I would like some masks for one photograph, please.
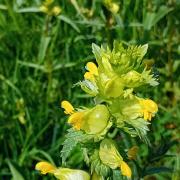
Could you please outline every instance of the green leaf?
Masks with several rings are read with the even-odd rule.
[[[151,167],[153,168],[148,168],[143,172],[143,176],[154,174],[164,172],[172,172],[172,169],[171,168],[163,167]]]
[[[24,178],[23,177],[13,165],[10,161],[11,160],[7,160],[7,163],[10,169],[13,179],[14,180],[24,180]]]
[[[171,11],[173,10],[173,8],[169,8],[166,6],[161,6],[158,11],[157,13],[152,12],[154,13],[149,12],[147,13],[144,20],[143,25],[146,30],[149,30],[156,24],[167,14]]]
[[[59,15],[57,18],[63,21],[71,26],[73,26],[71,27],[75,29],[73,30],[76,30],[79,34],[80,32],[80,30],[76,24],[68,17],[63,15]]]
[[[46,37],[43,35],[41,39],[39,50],[38,59],[40,62],[41,63],[42,63],[46,55],[47,49],[51,39],[51,37]]]
[[[63,144],[63,147],[61,151],[62,162],[64,163],[70,154],[72,150],[76,147],[77,144],[81,142],[85,142],[90,139],[91,139],[92,136],[91,135],[87,135],[85,134],[81,131],[77,131],[72,128],[70,129],[69,129],[67,134],[66,137],[65,135],[66,139]]]
[[[119,170],[113,170],[113,180],[127,180],[127,177],[122,175],[121,176],[121,171]]]
[[[32,13],[39,12],[40,12],[40,9],[37,7],[28,7],[26,8],[22,8],[15,11],[18,13],[31,13],[34,12]]]
[[[160,8],[153,20],[153,22],[152,26],[153,26],[157,23],[167,14],[174,9],[172,8],[170,8],[166,6],[160,6]]]
[[[137,134],[140,138],[141,140],[148,144],[150,143],[146,135],[147,133],[147,131],[149,131],[148,125],[150,124],[149,122],[141,118],[137,118],[139,119],[126,121],[127,123],[133,126]]]
[[[102,66],[101,59],[101,51],[100,53],[101,49],[101,48],[95,44],[93,42],[92,44],[92,51],[95,56],[96,60],[97,60],[98,64]]]

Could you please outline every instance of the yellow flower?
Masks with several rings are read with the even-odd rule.
[[[100,145],[99,156],[101,160],[103,163],[104,164],[108,166],[112,169],[116,169],[118,166],[121,169],[122,175],[126,176],[130,178],[132,173],[130,168],[127,164],[127,163],[123,161],[123,157],[120,155],[115,146],[113,141],[109,139],[104,139],[101,143]]]
[[[101,132],[107,127],[109,120],[109,112],[106,106],[104,105],[96,105],[94,108],[80,111],[75,111],[73,106],[67,101],[62,101],[61,103],[61,107],[65,109],[65,114],[70,114],[70,116],[68,120],[68,123],[72,125],[74,129],[79,130],[83,130],[88,134],[97,134]]]
[[[81,128],[82,121],[83,119],[82,120],[84,113],[82,112],[76,112],[70,116],[68,120],[68,123],[72,125],[76,130],[80,130]]]
[[[47,162],[40,162],[36,164],[35,169],[41,172],[41,174],[54,173],[54,172],[56,169],[56,167],[51,164]]]
[[[72,107],[71,103],[65,100],[61,102],[61,107],[65,109],[64,113],[67,114],[71,115],[68,120],[68,123],[72,125],[76,130],[80,130],[81,128],[82,118],[84,114],[83,110],[82,112],[77,112],[75,111],[73,105]]]
[[[48,13],[48,9],[45,5],[41,5],[43,6],[39,6],[41,7],[39,8],[41,12],[46,13]]]
[[[47,162],[40,162],[36,164],[35,169],[41,172],[41,174],[45,174],[50,173],[54,175],[57,179],[62,180],[71,180],[69,179],[76,180],[90,180],[90,175],[86,172],[81,170],[77,170],[66,168],[58,168],[51,164]]]
[[[74,112],[74,107],[71,105],[72,104],[67,101],[65,100],[61,102],[61,107],[66,110],[63,112],[66,114],[73,114]]]
[[[117,13],[119,10],[119,5],[115,3],[112,3],[110,7],[109,6],[109,10],[114,14],[118,14]]]
[[[143,114],[145,120],[149,120],[150,121],[154,115],[158,110],[158,108],[157,104],[153,101],[149,99],[144,100],[143,98],[141,101],[140,99],[140,105],[142,106],[142,110],[141,111]]]
[[[86,65],[86,69],[89,71],[84,74],[84,78],[91,81],[94,81],[94,76],[98,76],[98,69],[96,65],[92,62],[88,62]]]
[[[62,10],[61,9],[59,6],[54,6],[52,10],[52,13],[56,16],[61,13]]]
[[[128,177],[129,178],[130,178],[132,173],[130,168],[126,162],[125,161],[121,161],[120,163],[120,167],[122,174],[123,175]]]
[[[136,156],[138,151],[138,147],[136,146],[131,147],[128,151],[128,157],[131,161],[132,159],[135,160],[136,158]]]

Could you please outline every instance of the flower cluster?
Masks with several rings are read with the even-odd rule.
[[[138,96],[138,92],[145,87],[158,85],[157,79],[153,76],[152,71],[143,60],[143,58],[147,51],[148,45],[138,46],[131,45],[125,48],[122,43],[115,42],[112,50],[107,47],[100,47],[94,44],[92,46],[94,55],[96,59],[97,65],[93,62],[88,62],[86,65],[86,71],[84,75],[84,80],[78,83],[85,92],[94,97],[95,106],[91,108],[75,108],[67,101],[62,101],[60,106],[64,109],[64,113],[68,115],[68,122],[73,128],[74,132],[82,132],[86,138],[83,139],[83,143],[87,143],[91,140],[96,146],[92,149],[87,149],[87,157],[89,157],[89,163],[91,167],[91,179],[103,179],[106,175],[108,178],[108,173],[105,173],[94,168],[97,163],[101,164],[102,169],[105,168],[111,171],[111,170],[119,168],[121,172],[121,174],[129,178],[131,177],[131,169],[127,163],[127,161],[134,160],[137,152],[137,146],[130,148],[125,157],[121,155],[118,148],[117,149],[116,141],[108,136],[109,130],[110,128],[115,130],[124,131],[132,136],[139,136],[142,140],[146,140],[146,134],[148,130],[148,125],[158,110],[157,104],[152,100]],[[37,164],[37,169],[42,171],[42,173],[53,173],[57,178],[62,179],[59,174],[67,180],[71,179],[80,179],[85,180],[90,179],[90,175],[83,171],[79,170],[72,170],[64,168],[57,168],[45,162],[39,162],[45,164]]]
[[[60,14],[62,10],[59,6],[54,6],[53,4],[54,0],[45,0],[43,4],[43,5],[40,6],[40,11],[50,16],[56,16]]]

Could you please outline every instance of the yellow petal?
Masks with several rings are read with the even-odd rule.
[[[142,112],[145,120],[149,120],[150,121],[151,119],[158,110],[158,108],[157,104],[153,101],[149,99],[141,99],[140,102],[140,104],[142,108]]]
[[[144,110],[145,108],[148,112],[155,113],[158,111],[158,107],[156,103],[153,101],[149,99],[144,99],[146,100],[142,99],[144,100],[140,100],[140,104],[144,107]]]
[[[88,62],[86,65],[87,70],[92,74],[94,75],[98,75],[98,69],[96,65],[92,62]]]
[[[61,107],[64,108],[65,111],[63,112],[66,114],[72,114],[74,111],[74,109],[72,105],[70,105],[72,104],[67,101],[62,101],[61,103]]]
[[[93,74],[89,73],[91,72],[87,72],[84,74],[84,78],[91,81],[94,81],[94,77]]]
[[[122,161],[121,160],[120,167],[122,175],[127,176],[129,178],[130,178],[132,173],[130,168],[126,162]]]
[[[128,151],[128,158],[130,159],[134,159],[135,161],[138,150],[138,147],[136,146],[131,147]]]
[[[51,164],[47,162],[40,162],[36,164],[35,169],[41,172],[41,174],[53,173],[56,169],[56,167]]]
[[[46,13],[48,12],[48,8],[45,6],[43,5],[39,7],[40,11]]]
[[[82,118],[84,114],[83,112],[77,112],[73,114],[69,117],[68,122],[70,124],[77,130],[80,130],[81,129],[82,119]]]
[[[61,9],[59,6],[54,6],[52,10],[53,14],[56,16],[60,14],[62,10]]]
[[[119,11],[119,5],[115,3],[112,3],[110,9],[111,12],[115,14]]]

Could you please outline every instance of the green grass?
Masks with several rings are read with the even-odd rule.
[[[70,1],[64,0],[55,2],[62,7],[62,12],[59,16],[48,19],[46,15],[38,11],[38,7],[42,4],[39,0],[33,1],[28,0],[24,1],[18,0],[14,1],[8,0],[0,1],[0,38],[1,42],[0,49],[0,160],[0,179],[9,179],[13,176],[15,180],[24,179],[28,180],[33,179],[42,179],[34,169],[34,166],[38,160],[45,160],[53,162],[60,166],[61,165],[60,152],[66,131],[68,127],[66,123],[66,118],[60,107],[60,101],[65,99],[69,100],[75,105],[81,105],[93,103],[79,88],[72,88],[73,84],[83,79],[84,67],[86,62],[94,60],[91,48],[91,43],[102,44],[108,44],[111,46],[115,39],[125,43],[136,44],[140,44],[149,43],[149,49],[147,57],[155,61],[155,72],[159,74],[160,84],[155,90],[147,89],[145,95],[150,96],[158,102],[159,106],[159,113],[152,126],[152,135],[157,145],[161,139],[161,135],[170,140],[174,139],[178,139],[180,117],[179,102],[180,98],[179,81],[180,61],[179,56],[180,52],[179,39],[179,20],[180,2],[173,0],[154,0],[150,1],[146,0],[119,0],[120,10],[117,15],[112,15],[103,5],[102,1],[98,0],[91,1],[75,0]],[[76,167],[83,167],[82,160],[78,161],[77,152],[75,151],[68,163]],[[82,13],[82,8],[93,9],[93,14],[90,18],[88,14]],[[169,163],[169,159],[164,159],[162,163],[171,165],[177,160],[174,156]],[[174,155],[178,155],[177,146],[175,146],[169,153]],[[169,178],[171,174],[165,175],[160,178]],[[174,128],[169,128],[171,123]],[[146,151],[142,148],[145,155]]]

